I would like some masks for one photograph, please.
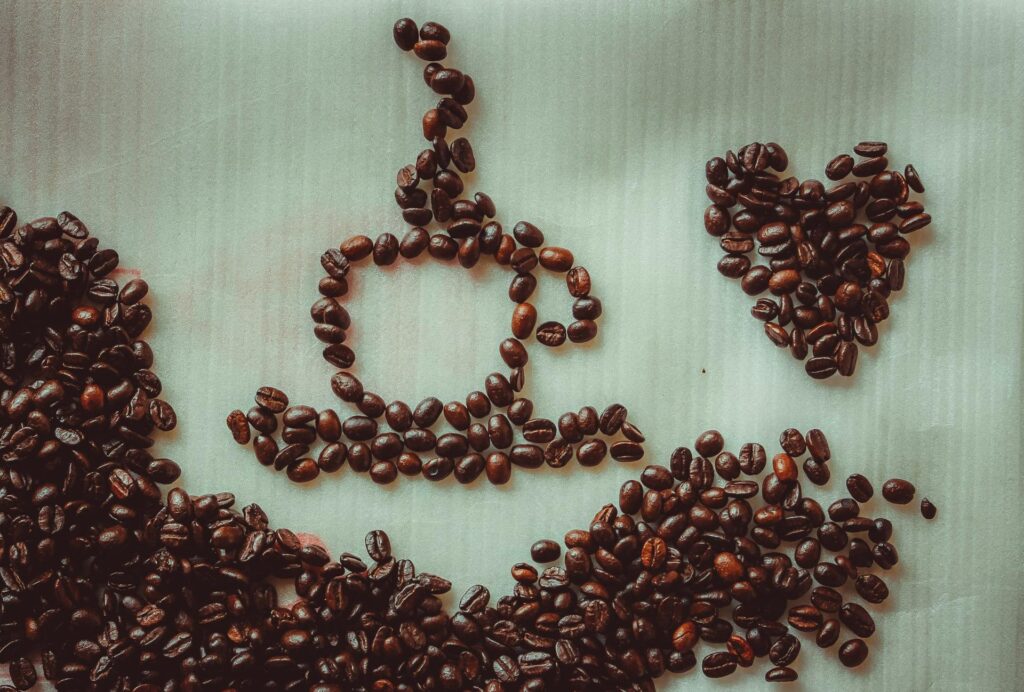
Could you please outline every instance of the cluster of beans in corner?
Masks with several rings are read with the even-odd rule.
[[[618,505],[605,505],[586,529],[567,532],[563,565],[539,571],[528,563],[517,564],[511,571],[517,585],[513,596],[498,601],[513,621],[501,627],[504,636],[518,640],[558,637],[552,647],[559,662],[572,661],[581,668],[568,679],[598,684],[600,689],[618,689],[671,672],[684,672],[698,665],[695,647],[703,640],[717,650],[705,654],[700,667],[707,677],[722,678],[767,656],[773,667],[764,675],[768,682],[790,682],[799,676],[792,666],[801,649],[800,633],[813,638],[818,648],[835,649],[842,664],[854,668],[865,662],[876,623],[854,594],[868,604],[879,604],[889,598],[889,588],[878,572],[890,570],[899,560],[889,520],[862,515],[862,505],[873,497],[872,484],[858,473],[846,480],[850,495],[826,507],[802,493],[797,458],[809,452],[805,465],[827,466],[831,453],[822,431],[812,430],[805,436],[790,428],[779,438],[783,450],[770,460],[761,444],[743,444],[739,456],[723,450],[725,441],[717,431],[707,431],[696,438],[696,456],[685,446],[673,452],[669,467],[647,466],[638,481],[630,480],[621,487]],[[900,478],[883,484],[882,496],[894,504],[909,504],[916,488]],[[540,540],[530,550],[534,563],[552,563],[561,556],[561,546],[553,540]],[[922,515],[933,519],[936,507],[926,499],[921,502]],[[606,657],[597,677],[586,677],[601,654]],[[503,682],[516,682],[515,667],[507,660],[509,674]],[[761,482],[753,479],[768,468]],[[603,644],[590,635],[603,634]]]
[[[627,409],[617,402],[600,411],[590,405],[552,419],[535,415],[532,401],[522,394],[526,383],[527,343],[531,337],[548,348],[588,342],[596,336],[603,305],[591,292],[591,276],[568,249],[546,245],[543,232],[532,223],[520,220],[509,235],[497,220],[495,202],[485,193],[466,194],[462,176],[476,170],[473,148],[464,136],[448,142],[448,130],[461,130],[468,118],[466,107],[476,96],[472,77],[442,64],[451,35],[445,27],[431,21],[418,28],[411,19],[400,19],[392,32],[399,47],[427,61],[423,79],[442,99],[422,117],[423,135],[431,144],[398,172],[395,196],[409,229],[401,239],[388,231],[374,238],[355,234],[322,254],[321,264],[326,273],[317,286],[321,296],[310,308],[316,338],[325,343],[323,359],[340,370],[330,379],[333,392],[344,403],[355,406],[359,412],[342,419],[336,411],[291,404],[283,390],[267,386],[256,392],[256,405],[247,411],[233,410],[227,417],[228,427],[237,443],[251,446],[260,463],[284,471],[292,482],[309,482],[346,464],[355,472],[367,472],[374,483],[391,484],[401,475],[439,481],[452,476],[463,485],[484,476],[495,486],[509,482],[513,468],[563,467],[574,458],[583,466],[597,466],[608,456],[622,463],[643,458],[643,433],[627,419]],[[481,390],[471,391],[463,401],[444,402],[428,396],[413,407],[399,399],[389,401],[367,389],[351,370],[356,354],[347,342],[352,320],[342,301],[349,291],[348,274],[363,261],[383,268],[425,253],[436,261],[470,267],[489,257],[513,273],[507,294],[514,304],[509,336],[498,345],[499,356],[510,371],[487,374]],[[562,275],[573,302],[568,326],[556,320],[538,322],[537,308],[529,301],[537,286],[536,267]],[[452,430],[436,433],[432,428],[442,419]],[[311,450],[317,439],[323,443],[318,452]],[[438,229],[432,234],[427,227],[436,222]]]
[[[795,359],[805,361],[806,372],[815,379],[852,375],[857,365],[858,345],[871,346],[878,341],[877,325],[889,317],[889,294],[903,289],[906,259],[911,247],[905,236],[930,224],[931,219],[920,201],[910,197],[925,190],[913,165],[907,165],[903,173],[890,169],[885,142],[865,141],[853,148],[860,160],[841,153],[826,166],[825,175],[833,184],[827,188],[821,181],[778,176],[789,166],[786,152],[777,143],[753,143],[706,162],[707,194],[712,203],[703,213],[706,231],[717,238],[726,254],[717,265],[721,274],[739,280],[743,291],[753,297],[769,291],[774,298],[759,298],[750,312],[763,323],[766,336],[779,348],[788,348]],[[749,254],[755,250],[767,264],[754,264]]]

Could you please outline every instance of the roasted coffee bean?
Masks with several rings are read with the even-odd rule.
[[[920,510],[922,515],[925,519],[930,520],[936,516],[937,510],[936,506],[927,498],[923,498],[920,505]]]
[[[248,420],[242,411],[236,409],[229,414],[227,418],[227,424],[235,441],[239,444],[244,445],[249,443],[251,433]]]
[[[509,481],[511,474],[511,465],[509,457],[504,452],[496,452],[489,455],[486,460],[485,472],[489,481],[495,485],[502,485]]]
[[[549,321],[537,326],[536,337],[539,343],[549,347],[556,347],[561,345],[566,341],[567,333],[565,326],[560,323],[552,321]]]
[[[737,667],[737,660],[735,656],[728,652],[720,651],[706,655],[702,662],[702,671],[706,677],[713,678],[719,678],[727,676],[733,673]]]
[[[777,666],[788,666],[792,664],[798,656],[801,648],[799,640],[794,635],[786,634],[777,640],[770,648],[769,655],[771,662]]]
[[[288,405],[288,398],[284,393],[277,389],[269,386],[259,387],[255,398],[256,403],[272,413],[282,413]]]
[[[882,602],[888,598],[889,592],[888,587],[882,579],[872,574],[865,574],[858,577],[855,582],[855,587],[858,594],[867,601],[871,603],[877,604]]]
[[[532,334],[537,318],[537,312],[535,307],[529,303],[519,303],[514,310],[511,325],[511,330],[514,336],[519,339],[526,339]]]
[[[600,300],[593,296],[587,296],[578,298],[573,304],[572,311],[573,317],[578,320],[596,320],[602,313],[602,305]]]
[[[896,549],[891,543],[885,542],[879,542],[872,549],[872,556],[876,564],[883,569],[889,570],[898,563],[899,559],[898,553]]]
[[[888,501],[895,504],[908,504],[913,500],[916,490],[914,486],[907,481],[900,479],[890,479],[883,484],[882,493],[883,497]]]
[[[840,634],[841,630],[840,622],[837,619],[831,618],[824,621],[821,628],[817,632],[815,640],[817,645],[822,648],[828,648],[835,644]]]
[[[604,441],[597,439],[594,439],[581,443],[577,448],[576,453],[577,459],[582,466],[595,466],[601,463],[604,459],[607,453],[607,446]]]
[[[584,343],[593,339],[597,333],[597,326],[594,321],[587,319],[575,321],[569,324],[566,331],[569,340],[574,343]]]
[[[847,667],[857,667],[865,661],[868,655],[868,648],[866,643],[860,639],[852,639],[845,642],[840,646],[839,653],[839,658],[843,665]]]
[[[561,553],[560,545],[554,541],[545,539],[535,542],[531,548],[531,557],[535,562],[542,563],[552,562],[558,559]]]

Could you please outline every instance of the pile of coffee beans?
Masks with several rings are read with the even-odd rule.
[[[753,143],[706,162],[706,192],[711,201],[704,214],[705,230],[718,239],[725,255],[717,265],[723,276],[740,280],[743,291],[752,297],[770,291],[772,298],[759,298],[751,309],[752,316],[764,323],[764,331],[771,342],[805,363],[806,373],[817,379],[854,374],[860,345],[872,346],[878,341],[878,324],[889,317],[889,295],[902,289],[905,278],[905,260],[911,248],[905,236],[930,224],[931,217],[911,194],[925,192],[914,166],[908,164],[902,173],[890,169],[885,142],[865,141],[853,147],[858,160],[848,154],[837,155],[826,167],[825,175],[832,184],[780,176],[790,165],[786,151],[777,143]],[[767,264],[753,262],[750,255],[755,249]]]
[[[847,479],[850,496],[823,507],[803,494],[799,467],[813,484],[829,479],[830,449],[822,432],[784,431],[770,467],[764,447],[750,442],[733,455],[715,430],[701,434],[693,447],[676,449],[668,466],[650,466],[621,488],[618,505],[603,506],[587,528],[568,532],[563,543],[537,541],[530,554],[543,568],[523,562],[512,567],[513,593],[494,600],[484,586],[471,587],[450,615],[440,598],[452,584],[394,556],[387,535],[370,531],[364,544],[372,564],[347,551],[335,559],[322,547],[302,543],[294,532],[273,526],[255,503],[236,510],[233,493],[191,495],[181,487],[160,491],[181,476],[177,463],[157,456],[158,432],[174,429],[177,415],[161,394],[152,351],[141,337],[152,318],[144,280],[116,281],[117,252],[101,248],[84,223],[68,212],[20,225],[12,209],[0,206],[0,662],[6,663],[13,689],[28,690],[44,679],[60,691],[257,690],[355,691],[511,690],[650,691],[663,673],[696,668],[699,640],[717,646],[700,663],[705,675],[720,678],[767,656],[769,682],[794,681],[801,631],[853,668],[866,660],[875,620],[849,589],[870,605],[886,601],[890,590],[879,573],[899,562],[888,519],[861,514],[874,489],[861,474]],[[228,424],[239,443],[275,432],[280,414],[288,445],[326,441],[368,424],[294,405],[276,388],[262,387],[253,410],[229,415]],[[620,405],[575,416],[581,436],[599,433],[639,437]],[[417,55],[440,58],[448,35],[441,26],[400,21],[395,32],[401,46],[412,32]],[[917,489],[904,479],[889,479],[881,488],[886,501],[912,503]],[[276,450],[270,460],[303,481],[311,464],[281,463]],[[349,396],[355,381],[344,372],[332,384]],[[558,421],[560,438],[573,445],[570,421]],[[277,590],[287,582],[297,598],[286,606]],[[521,426],[527,439],[540,428],[526,415]],[[936,508],[925,498],[921,512],[930,519]],[[408,416],[424,431],[430,426],[413,411]]]
[[[707,677],[722,678],[767,656],[773,667],[764,674],[769,683],[797,680],[793,664],[801,650],[800,633],[813,637],[818,648],[835,648],[841,664],[854,668],[866,660],[875,620],[854,595],[870,605],[886,601],[890,590],[880,573],[892,568],[900,558],[891,540],[892,526],[888,519],[863,515],[861,505],[871,499],[871,483],[861,475],[851,475],[847,483],[851,495],[824,507],[803,493],[797,458],[809,453],[808,464],[827,469],[830,448],[822,432],[788,429],[780,437],[781,452],[770,458],[762,445],[748,442],[735,454],[725,450],[721,434],[710,430],[697,437],[695,451],[682,447],[673,452],[669,466],[646,466],[639,481],[629,480],[621,487],[618,504],[603,506],[586,529],[568,531],[562,565],[539,570],[526,562],[513,567],[514,595],[499,600],[507,619],[482,628],[484,633],[503,642],[540,642],[554,652],[554,666],[566,668],[563,679],[594,689],[620,689],[657,678],[666,671],[683,672],[697,666],[696,647],[702,640],[716,649],[703,655],[700,668]],[[895,478],[885,483],[883,494],[890,502],[909,503],[914,491],[909,483]],[[533,545],[531,556],[537,563],[553,563],[561,554],[559,543],[545,539]],[[532,674],[510,664],[495,671],[503,683],[531,682]]]
[[[418,28],[411,19],[400,19],[392,30],[397,46],[427,61],[423,79],[442,99],[423,116],[423,135],[431,144],[398,172],[395,196],[409,229],[401,239],[386,231],[375,239],[355,234],[320,256],[326,275],[319,281],[320,298],[310,307],[316,337],[324,343],[323,359],[340,370],[330,380],[335,396],[359,410],[342,420],[332,408],[319,411],[304,405],[288,407],[288,397],[277,388],[261,387],[253,409],[231,411],[226,423],[238,444],[250,444],[259,462],[282,471],[294,482],[310,482],[322,472],[335,472],[346,462],[355,472],[368,472],[374,482],[387,485],[403,475],[439,481],[451,476],[466,485],[484,474],[493,485],[508,483],[513,468],[563,467],[574,458],[583,466],[596,466],[609,456],[621,463],[643,458],[643,433],[627,419],[627,408],[614,403],[600,412],[591,405],[550,418],[534,415],[532,400],[522,395],[526,383],[527,343],[532,337],[548,348],[589,341],[597,335],[602,302],[591,294],[591,276],[566,248],[546,245],[544,233],[532,223],[520,220],[509,235],[496,219],[496,205],[486,193],[468,194],[461,176],[476,170],[474,151],[465,136],[448,142],[448,130],[460,130],[469,118],[466,109],[477,93],[472,78],[456,69],[442,65],[451,33],[432,21]],[[352,319],[341,302],[348,293],[348,273],[364,260],[382,268],[426,253],[436,260],[469,268],[488,257],[514,273],[507,293],[514,304],[509,335],[497,348],[509,374],[496,371],[486,376],[482,389],[469,392],[463,401],[447,402],[429,396],[413,407],[401,400],[388,400],[366,389],[351,369],[356,355],[346,342]],[[573,301],[569,326],[559,321],[538,322],[537,309],[529,301],[538,284],[533,272],[537,266],[562,275]],[[274,437],[280,413],[285,422],[279,440]],[[312,456],[311,445],[318,439],[325,444]],[[435,430],[442,417],[449,431]]]

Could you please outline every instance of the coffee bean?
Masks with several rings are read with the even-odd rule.
[[[393,30],[393,37],[398,47],[404,51],[410,51],[418,40],[418,34],[415,22],[409,18],[401,18],[395,24]]]
[[[264,386],[259,388],[255,397],[256,403],[272,413],[282,413],[288,405],[288,397],[282,392],[274,387]]]
[[[857,667],[865,661],[868,655],[868,648],[865,642],[860,639],[852,639],[845,642],[840,646],[839,653],[839,658],[843,665],[850,668]]]
[[[346,460],[347,456],[347,448],[344,444],[337,442],[331,442],[321,449],[317,459],[317,464],[322,471],[327,472],[333,472],[339,470]]]
[[[855,587],[857,592],[862,598],[870,603],[876,604],[881,603],[887,599],[889,594],[889,589],[883,580],[877,576],[872,574],[859,575],[855,582]]]
[[[227,424],[235,441],[239,444],[243,445],[248,444],[251,435],[249,423],[242,411],[236,409],[229,414],[227,418]]]
[[[537,227],[530,223],[525,221],[520,221],[513,227],[513,234],[519,243],[528,248],[537,248],[544,244],[544,235]]]
[[[535,307],[529,303],[519,303],[513,311],[511,326],[511,331],[516,338],[525,339],[529,337],[533,332],[537,317],[537,312]]]
[[[892,544],[887,542],[878,542],[872,549],[872,556],[876,564],[883,569],[889,570],[897,564],[899,560],[898,552]]]
[[[573,317],[578,320],[595,320],[602,315],[602,305],[600,300],[593,296],[587,296],[576,299],[573,304],[572,311]]]
[[[927,498],[923,498],[921,502],[920,509],[922,515],[925,519],[930,520],[936,516],[937,510],[936,506]]]
[[[629,462],[641,459],[644,455],[644,448],[638,443],[630,441],[619,441],[612,444],[610,448],[610,453],[613,459],[622,462]]]
[[[427,397],[420,402],[413,411],[412,416],[414,423],[421,428],[427,428],[431,427],[441,414],[443,409],[443,405],[441,401],[434,397]]]
[[[810,358],[806,363],[805,369],[812,378],[819,379],[824,379],[829,377],[836,373],[838,366],[837,361],[831,357],[823,356]]]
[[[814,605],[802,605],[790,608],[787,621],[795,629],[806,632],[816,631],[821,626],[823,619],[821,612]]]
[[[777,666],[789,666],[795,661],[799,654],[801,646],[799,640],[792,635],[786,634],[780,638],[770,647],[769,656],[771,662]]]
[[[570,295],[577,298],[580,298],[588,295],[591,289],[591,278],[588,271],[582,266],[571,267],[566,276],[566,282]]]
[[[836,157],[827,165],[825,170],[826,176],[831,180],[840,180],[850,174],[854,167],[854,158],[846,154],[843,154]]]
[[[399,252],[401,256],[407,259],[412,259],[419,256],[426,249],[431,240],[429,233],[421,228],[414,228],[406,233],[399,245]]]
[[[544,464],[544,459],[543,450],[538,446],[531,444],[520,444],[512,447],[509,453],[509,459],[512,464],[526,468],[538,468]]]
[[[798,680],[798,673],[791,668],[782,666],[784,667],[775,667],[769,670],[765,676],[765,680],[769,682],[790,682]]]
[[[882,493],[883,497],[891,503],[898,504],[908,504],[913,500],[916,490],[913,484],[901,479],[890,479],[883,484]]]
[[[607,453],[607,446],[601,439],[592,439],[581,444],[577,447],[576,454],[578,462],[583,466],[591,467],[600,464],[604,459]]]
[[[531,548],[531,557],[535,562],[542,563],[552,562],[558,559],[561,553],[560,545],[556,541],[546,540],[540,540],[534,543]]]
[[[573,267],[574,259],[573,254],[565,248],[548,246],[542,249],[539,255],[539,262],[541,266],[550,271],[563,272],[567,272]]]
[[[495,485],[502,485],[509,481],[511,474],[511,464],[508,456],[502,452],[495,452],[487,456],[485,469],[488,480]]]
[[[583,319],[570,323],[566,329],[566,332],[569,340],[574,343],[583,343],[591,340],[597,335],[597,326],[594,321],[587,319]]]
[[[702,671],[706,677],[713,678],[720,678],[731,674],[737,669],[737,661],[735,656],[728,652],[720,651],[706,655],[702,662]]]

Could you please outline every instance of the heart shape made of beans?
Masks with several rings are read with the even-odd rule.
[[[837,155],[824,169],[829,186],[818,180],[781,176],[790,164],[785,150],[777,143],[753,143],[706,162],[706,192],[712,203],[704,210],[705,231],[718,239],[725,254],[717,264],[720,274],[738,280],[744,293],[756,297],[768,291],[772,297],[758,297],[750,314],[764,323],[765,334],[778,348],[788,348],[793,357],[804,362],[807,374],[816,379],[852,375],[857,365],[858,345],[871,346],[878,342],[878,324],[888,318],[890,294],[902,290],[910,244],[906,236],[930,224],[931,218],[914,194],[925,192],[914,166],[907,164],[903,173],[890,169],[885,142],[862,141],[853,148],[859,160],[848,154]],[[762,262],[751,260],[755,250]]]

